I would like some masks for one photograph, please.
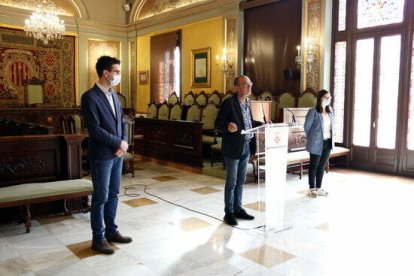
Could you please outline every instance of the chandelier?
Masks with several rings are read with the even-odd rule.
[[[36,39],[41,40],[46,46],[49,41],[62,38],[64,34],[65,30],[64,21],[59,19],[57,15],[59,10],[55,4],[50,0],[43,0],[42,3],[36,6],[36,9],[29,18],[25,20],[24,30],[28,36],[32,36]]]

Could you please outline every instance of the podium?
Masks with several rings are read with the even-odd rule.
[[[285,191],[286,181],[287,156],[288,148],[288,124],[280,123],[276,124],[266,124],[246,131],[242,131],[242,134],[247,133],[255,133],[257,146],[256,154],[257,158],[257,166],[256,166],[258,178],[259,200],[260,201],[261,182],[260,173],[265,172],[265,203],[266,209],[264,213],[265,231],[281,231],[285,229],[284,220]]]

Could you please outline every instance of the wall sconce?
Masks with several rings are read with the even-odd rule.
[[[304,41],[304,45],[302,53],[301,52],[301,47],[300,45],[296,46],[297,52],[297,56],[295,57],[295,61],[297,65],[297,66],[299,70],[303,64],[304,59],[306,62],[306,68],[307,72],[312,71],[317,59],[316,51],[318,47],[317,46],[314,42],[312,38],[307,37]],[[302,57],[303,54],[303,59]]]
[[[216,62],[215,67],[216,71],[220,72],[224,74],[228,77],[231,77],[234,73],[234,51],[231,49],[223,48],[222,55],[216,55],[215,60],[216,58]]]

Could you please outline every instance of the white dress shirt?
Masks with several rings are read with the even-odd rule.
[[[112,95],[115,93],[112,87],[108,90],[103,87],[98,81],[96,84],[104,93],[107,98],[112,110],[112,111],[115,117],[116,116],[114,102]]]

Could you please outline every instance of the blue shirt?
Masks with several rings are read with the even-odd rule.
[[[251,105],[249,99],[248,99],[243,103],[239,98],[239,102],[243,118],[243,121],[245,126],[245,130],[248,130],[252,128],[252,120],[251,116],[250,105]],[[246,133],[245,136],[245,141],[248,142],[253,138],[254,134],[252,133]]]

